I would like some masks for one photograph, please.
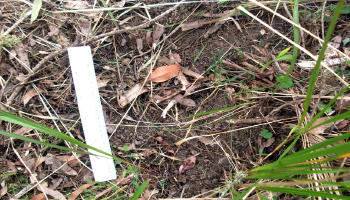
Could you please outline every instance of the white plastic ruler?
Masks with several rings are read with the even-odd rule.
[[[81,47],[72,47],[68,48],[68,52],[71,68],[78,104],[79,111],[82,123],[85,139],[87,144],[111,154],[111,150],[107,133],[97,84],[90,46],[83,46]],[[113,159],[109,158],[102,154],[92,150],[89,151],[99,156],[90,155],[90,159],[95,181],[99,182],[116,179],[116,171]]]

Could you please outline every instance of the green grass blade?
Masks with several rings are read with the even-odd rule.
[[[320,126],[325,125],[331,123],[333,123],[340,120],[350,118],[350,111],[348,111],[339,115],[337,115],[323,122],[322,122],[311,128],[308,130],[311,130]]]
[[[307,91],[307,95],[303,106],[303,112],[300,120],[298,124],[300,126],[302,125],[304,121],[308,111],[310,103],[311,103],[312,96],[316,82],[318,78],[319,71],[328,43],[330,40],[340,14],[342,9],[344,5],[344,0],[340,0],[338,3],[337,8],[331,21],[329,28],[328,28],[326,36],[317,60],[310,79],[309,86]]]
[[[307,189],[303,189],[286,187],[257,187],[257,189],[275,192],[277,192],[295,195],[308,196],[320,197],[338,199],[350,199],[350,196],[345,196],[333,194],[329,193],[331,192],[317,191]]]
[[[329,102],[316,116],[312,118],[308,124],[300,131],[302,134],[310,130],[308,129],[313,125],[311,124],[315,123],[327,110],[328,109],[335,103],[337,99],[347,91],[348,91],[350,86],[348,86],[344,88],[338,93],[337,93],[335,97],[329,101]]]
[[[342,135],[332,138],[328,139],[325,141],[318,144],[312,146],[308,148],[294,153],[284,158],[274,162],[270,164],[264,165],[253,169],[248,172],[251,172],[258,171],[276,168],[277,166],[281,166],[279,162],[282,160],[286,159],[290,159],[293,160],[293,159],[298,157],[304,155],[314,152],[320,151],[322,148],[326,148],[328,146],[335,144],[340,141],[350,138],[350,132],[349,132]]]
[[[252,190],[252,188],[253,188],[262,181],[261,180],[260,178],[259,180],[258,180],[244,191],[238,195],[233,198],[233,200],[241,200],[248,192]]]
[[[79,146],[80,147],[88,149],[93,150],[107,156],[112,157],[118,161],[121,162],[126,162],[120,158],[110,154],[92,146],[86,144],[76,139],[69,136],[58,131],[40,124],[18,116],[4,111],[0,109],[0,120],[2,120],[16,124],[22,126],[37,130],[41,132],[52,136],[66,141]]]
[[[302,175],[321,174],[337,173],[348,172],[350,171],[350,169],[345,169],[347,168],[341,169],[316,169],[305,167],[307,168],[292,168],[278,169],[260,172],[259,173],[250,175],[246,178],[253,179],[259,178],[264,179],[284,179],[295,176]]]
[[[143,182],[139,187],[138,187],[136,191],[133,195],[129,200],[137,200],[146,189],[148,185],[148,181]]]
[[[307,115],[310,103],[311,103],[313,91],[317,80],[318,78],[319,71],[328,43],[330,40],[336,24],[339,17],[342,9],[344,5],[344,0],[340,0],[338,3],[337,8],[331,21],[329,28],[328,28],[326,36],[317,60],[310,79],[309,86],[307,92],[306,98],[303,107],[303,112],[297,126],[301,127],[301,126],[305,120],[306,115]],[[296,142],[298,138],[299,140],[300,136],[299,134],[296,138],[288,147],[282,154],[279,159],[280,159],[287,155],[287,154],[292,148],[296,143]],[[303,131],[298,133],[303,134]]]
[[[298,51],[299,51],[298,47],[294,46],[293,47],[293,51],[291,63],[286,74],[288,76],[290,75],[293,70],[295,66],[296,61],[298,56]],[[293,13],[293,20],[295,24],[299,24],[299,10],[298,8],[299,4],[299,0],[294,0]],[[300,30],[298,27],[294,26],[293,25],[294,38],[294,42],[297,44],[299,44],[300,38]]]
[[[119,29],[119,26],[116,19],[115,18],[112,12],[111,11],[107,11],[109,16],[111,19],[116,28]],[[107,8],[108,8],[108,6],[104,0],[100,0],[104,7]]]
[[[29,142],[38,144],[43,145],[54,148],[59,149],[64,151],[77,152],[75,153],[86,154],[93,154],[86,151],[81,151],[70,148],[69,148],[62,146],[57,145],[45,142],[44,142],[27,137],[11,133],[0,130],[0,134],[5,136],[17,139],[21,139],[20,140]]]
[[[42,6],[42,0],[34,0],[32,9],[31,18],[30,22],[33,23],[37,18],[39,14],[40,10]]]

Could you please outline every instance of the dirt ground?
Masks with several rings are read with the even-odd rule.
[[[249,17],[239,13],[220,25],[210,23],[183,32],[179,25],[216,19],[237,6],[237,2],[219,3],[194,3],[181,5],[164,17],[141,28],[94,39],[92,38],[114,30],[115,26],[108,14],[104,13],[98,21],[99,13],[50,13],[68,5],[61,1],[53,1],[57,3],[43,3],[44,10],[34,22],[30,24],[29,17],[19,24],[11,33],[22,39],[7,52],[3,50],[0,56],[0,74],[4,84],[0,91],[1,109],[11,112],[64,132],[68,130],[77,139],[84,140],[75,93],[67,52],[63,49],[68,46],[91,45],[102,104],[113,153],[135,165],[128,168],[125,164],[117,164],[118,180],[133,173],[138,175],[125,182],[129,189],[120,193],[123,200],[135,186],[146,180],[150,181],[147,191],[156,192],[151,198],[186,198],[213,193],[226,184],[236,172],[250,169],[274,161],[284,149],[263,160],[267,154],[273,151],[288,134],[292,125],[296,124],[303,99],[282,95],[268,96],[275,89],[270,87],[276,84],[276,76],[289,67],[282,61],[279,67],[273,65],[263,72],[252,70],[255,75],[245,74],[224,84],[229,79],[245,72],[251,67],[258,69],[262,67],[256,63],[266,63],[290,44]],[[39,181],[58,168],[50,160],[50,156],[62,163],[73,154],[42,146],[0,136],[0,174],[14,174],[0,178],[8,189],[1,199],[9,199],[31,184],[29,168]],[[120,96],[137,84],[142,84],[150,71],[150,65],[143,67],[151,58],[155,68],[170,64],[172,56],[178,56],[180,66],[204,77],[201,81],[187,75],[187,80],[196,87],[188,94],[183,90],[181,81],[175,78],[160,83],[148,84],[148,91],[142,94],[131,104],[120,106]],[[50,189],[59,192],[67,197],[82,185],[91,183],[92,173],[75,159],[68,163],[70,169],[60,170],[44,180]],[[121,11],[112,11],[117,18],[119,29],[132,28],[149,21],[148,14],[152,19],[169,9],[174,5],[147,9],[136,8],[120,16]],[[4,31],[13,25],[28,6],[18,1],[0,1],[0,30]],[[291,26],[279,18],[259,8],[253,7],[249,10],[289,38],[293,38],[293,30]],[[305,94],[310,71],[296,67],[291,75],[297,84],[289,89],[277,89],[277,93]],[[45,135],[39,136],[37,132],[0,121],[0,129],[65,146],[63,141]],[[330,95],[342,85],[336,80],[325,79],[323,86],[319,85],[315,92],[324,95]],[[340,35],[344,38],[350,37],[348,16],[344,15],[339,21],[334,35]],[[300,24],[319,36],[322,29],[317,19],[311,23],[311,17],[306,13]],[[89,199],[111,186],[107,184],[92,185],[89,192],[82,192],[80,198]],[[162,117],[163,110],[178,93],[187,99],[187,103],[177,103]],[[302,44],[315,54],[319,49],[313,47],[318,43],[312,38],[305,37]],[[162,24],[165,30],[152,48],[155,28]],[[195,165],[182,172],[178,171],[188,158],[195,158]],[[40,189],[35,188],[22,195],[21,199],[29,199],[41,193]],[[265,129],[274,134],[271,139],[264,139],[260,133]],[[137,1],[149,5],[168,2],[160,0]],[[183,139],[204,135],[178,145],[174,144]],[[88,155],[80,155],[79,159],[89,166]],[[25,62],[31,69],[40,66],[32,75],[24,67]],[[217,112],[193,117],[194,114],[217,110]],[[303,4],[304,8],[314,12],[312,5]],[[218,111],[220,109],[241,105],[241,107]],[[304,148],[301,141],[294,150]],[[134,2],[127,2],[123,7],[132,6]],[[214,26],[218,26],[218,30],[208,33]],[[53,52],[60,52],[46,60]],[[287,16],[286,12],[281,8],[280,13]],[[157,97],[165,99],[158,104]],[[18,95],[10,98],[20,88]],[[119,6],[114,2],[108,6]],[[88,6],[94,5],[92,0]],[[221,193],[212,195],[218,197]]]

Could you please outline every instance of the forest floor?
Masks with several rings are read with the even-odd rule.
[[[288,61],[281,60],[265,64],[273,60],[284,50],[293,45],[238,9],[240,1],[206,2],[185,2],[172,3],[162,0],[107,2],[111,11],[102,11],[104,1],[44,1],[39,15],[34,22],[30,22],[31,15],[26,14],[31,8],[30,2],[0,0],[0,34],[12,29],[0,38],[0,109],[13,113],[64,132],[69,132],[76,138],[84,142],[83,132],[66,47],[90,45],[92,51],[96,74],[105,120],[113,154],[133,164],[116,163],[118,179],[100,183],[93,182],[93,174],[83,163],[89,166],[89,155],[78,155],[0,135],[0,171],[0,199],[45,199],[45,194],[51,199],[127,199],[141,183],[147,180],[149,184],[142,199],[206,197],[217,197],[221,195],[219,189],[223,189],[238,171],[243,172],[258,166],[275,161],[283,151],[284,147],[274,151],[298,122],[302,109],[311,72],[307,67],[296,65],[291,74],[293,85],[279,88],[278,76],[287,72],[290,65]],[[334,7],[332,0],[324,6],[319,0],[300,4],[300,25],[321,38],[325,35]],[[329,71],[322,69],[311,106],[310,115],[339,91],[344,85]],[[244,7],[276,31],[293,40],[293,25],[253,3],[245,3]],[[335,129],[339,132],[349,131],[348,120],[344,120],[342,125],[323,128],[303,136],[292,151],[303,149],[332,136]],[[350,34],[349,15],[343,14],[339,19],[332,38],[338,49],[349,56]],[[53,137],[41,134],[34,130],[0,121],[0,129],[64,146],[64,142]],[[303,32],[300,45],[316,56],[321,48],[319,40]],[[293,13],[291,4],[270,3],[266,5],[289,19]],[[332,65],[333,71],[346,81],[350,81],[350,65]],[[350,101],[338,101],[331,111],[338,112]],[[311,60],[303,51],[297,61]],[[37,184],[36,180],[43,180],[42,187],[31,187]],[[153,70],[165,65],[162,72]]]

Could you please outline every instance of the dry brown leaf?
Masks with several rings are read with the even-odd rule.
[[[184,164],[180,166],[179,171],[179,175],[180,175],[187,171],[188,170],[192,169],[195,165],[196,161],[196,156],[191,156],[186,159]]]
[[[222,20],[217,22],[211,27],[210,27],[204,35],[204,38],[207,38],[212,34],[219,30],[224,23],[227,21],[224,20]]]
[[[89,5],[87,1],[83,1],[71,0],[64,0],[65,4],[66,5],[62,6],[68,9],[85,9],[89,7]]]
[[[176,64],[176,63],[168,58],[163,56],[159,56],[157,61],[160,63],[169,65]]]
[[[67,155],[62,155],[60,156],[56,156],[57,159],[64,163],[65,162],[67,162],[68,165],[72,167],[78,164],[79,162],[78,160],[75,156],[71,155],[73,156]],[[79,158],[80,157],[79,153],[78,155],[75,155]]]
[[[104,78],[102,77],[104,77],[103,74],[100,74],[97,78],[97,82],[98,88],[106,87],[109,82],[112,80]]]
[[[61,200],[66,200],[65,196],[63,194],[56,190],[53,190],[47,187],[47,183],[45,182],[44,182],[38,186],[37,187],[38,190],[56,199]]]
[[[150,46],[152,43],[152,32],[151,31],[147,31],[146,34],[145,41],[148,46]]]
[[[266,146],[266,148],[272,145],[275,141],[275,137],[273,137],[269,138],[267,141],[266,140],[263,144],[264,149]]]
[[[153,41],[153,48],[154,46],[155,45],[156,45],[158,41],[163,34],[165,29],[164,30],[164,26],[160,24],[156,24],[154,28],[153,35],[152,33]]]
[[[32,196],[30,200],[45,200],[46,198],[44,194],[42,193]]]
[[[47,165],[51,165],[52,170],[54,170],[60,168],[60,170],[59,171],[65,174],[71,176],[75,176],[79,174],[72,168],[67,164],[65,164],[59,160],[58,161],[57,157],[51,154],[48,154],[45,158],[45,164]]]
[[[216,144],[214,140],[212,139],[207,138],[209,137],[198,137],[198,140],[201,142],[205,145],[214,146]]]
[[[308,130],[308,134],[316,135],[321,134],[323,134],[326,129],[330,127],[331,124],[325,124],[327,125],[322,125],[309,131]],[[329,119],[329,117],[324,117],[317,119],[312,126],[315,126]]]
[[[24,95],[22,99],[24,107],[34,96],[36,96],[39,94],[33,89],[31,89],[27,91],[25,95]]]
[[[89,20],[82,18],[80,18],[78,23],[77,23],[79,27],[80,31],[82,34],[83,35],[86,37],[88,37],[91,33],[92,30],[91,26],[91,22]]]
[[[28,55],[27,50],[26,52],[27,47],[21,43],[17,45],[14,50],[15,50],[17,57],[18,55],[19,60],[21,60],[26,66],[30,68],[30,64]]]
[[[169,58],[173,63],[171,64],[178,64],[182,62],[182,60],[179,54],[175,53],[172,53],[170,50],[169,54]]]
[[[0,198],[3,197],[6,193],[7,195],[8,188],[5,182],[6,181],[2,181],[0,185],[1,186],[0,193]]]
[[[180,66],[176,64],[172,64],[174,65],[171,65],[159,67],[152,72],[148,80],[148,81],[155,82],[164,82],[171,79],[172,78],[177,77],[180,71]]]
[[[191,70],[184,68],[182,68],[182,72],[186,75],[190,76],[199,80],[202,79],[204,79],[204,76],[201,75],[195,72],[194,72]]]
[[[76,190],[69,196],[68,200],[75,200],[82,192],[94,184],[90,183],[86,183],[88,184],[85,184],[81,186]]]
[[[141,94],[147,91],[147,89],[142,87],[142,85],[141,84],[137,84],[134,86],[119,97],[117,101],[118,101],[119,106],[123,108],[124,107],[136,98]]]
[[[196,104],[192,99],[188,98],[186,98],[182,95],[177,95],[175,98],[176,102],[177,102],[182,105],[184,105],[190,107],[195,107],[196,105]]]
[[[137,38],[139,39],[136,39],[137,48],[139,53],[141,54],[142,53],[143,45],[143,39],[141,38]]]
[[[124,6],[126,2],[126,0],[122,0],[113,4],[114,7],[124,7]]]
[[[177,77],[177,78],[183,86],[182,89],[184,92],[191,83],[186,79],[186,78],[182,72],[180,71]]]
[[[32,129],[27,127],[21,127],[21,128],[16,130],[15,132],[14,130],[14,134],[21,135],[23,135],[30,132]]]
[[[194,21],[196,22],[185,23],[184,22],[181,26],[182,31],[185,31],[201,27],[202,26],[206,24],[204,22],[206,21]]]

